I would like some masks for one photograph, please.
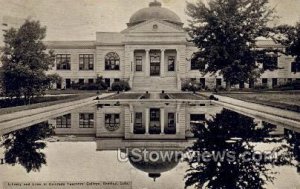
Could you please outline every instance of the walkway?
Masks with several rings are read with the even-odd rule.
[[[76,101],[68,102],[54,105],[46,107],[16,112],[3,115],[0,116],[0,136],[6,133],[8,133],[15,130],[20,129],[39,123],[49,120],[51,118],[60,116],[68,113],[72,110],[82,107],[98,103],[94,100],[96,96],[93,97],[91,97],[84,99]],[[101,98],[106,97],[113,94],[107,93],[100,96],[99,97]]]
[[[254,103],[247,102],[240,100],[235,99],[228,97],[218,95],[214,95],[215,97],[219,99],[219,101],[213,101],[213,103],[222,106],[226,108],[240,113],[258,118],[273,124],[282,126],[289,129],[299,132],[300,132],[300,113],[295,112],[267,106]]]

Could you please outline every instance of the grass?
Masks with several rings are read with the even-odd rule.
[[[95,96],[96,96],[95,94],[87,93],[83,94],[71,95],[61,96],[45,97],[41,97],[39,98],[44,98],[44,101],[41,99],[39,103],[37,103],[29,105],[18,106],[6,108],[0,108],[0,114],[6,114],[15,112],[20,111],[28,110],[33,109],[40,108],[44,107],[58,104],[63,103],[79,100],[90,97]]]
[[[249,102],[256,103],[269,106],[292,111],[299,112],[300,112],[300,92],[264,92],[260,93],[223,93],[219,95],[221,95],[231,97],[236,99],[243,100]]]
[[[142,93],[119,93],[121,94],[114,95],[110,97],[105,98],[103,99],[111,100],[126,99],[138,99],[144,94]]]
[[[208,98],[203,96],[197,95],[199,94],[183,93],[168,93],[169,96],[174,99],[178,99],[193,100],[208,100]]]
[[[96,95],[97,93],[97,91],[95,90],[79,90],[67,89],[65,90],[48,90],[47,89],[46,94],[50,95],[54,95],[69,94],[90,94],[88,93]],[[99,91],[102,93],[105,91]]]

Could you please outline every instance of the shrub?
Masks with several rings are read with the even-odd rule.
[[[184,82],[182,85],[182,91],[198,91],[202,89],[202,85],[193,81],[186,81],[188,82]]]
[[[79,90],[105,90],[108,88],[106,87],[108,86],[104,85],[97,83],[83,83],[85,84],[79,83],[72,83],[71,86],[72,89]]]
[[[123,80],[112,83],[112,91],[129,91],[130,89],[129,83],[126,81],[121,81]]]
[[[278,86],[276,86],[276,89],[285,90],[300,90],[300,81],[298,80],[294,80],[294,81]]]

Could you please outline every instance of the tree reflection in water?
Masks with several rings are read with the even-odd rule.
[[[187,148],[187,151],[196,152],[202,155],[187,159],[190,167],[187,171],[185,178],[185,183],[186,187],[193,186],[197,188],[238,189],[255,189],[264,188],[265,183],[274,181],[274,172],[271,171],[270,165],[293,165],[292,161],[293,157],[290,156],[289,150],[289,146],[284,142],[284,138],[274,138],[270,139],[269,133],[275,129],[271,124],[261,127],[257,127],[252,118],[225,109],[211,120],[207,120],[205,125],[199,125],[192,130],[197,140],[192,147]],[[278,158],[267,158],[266,153],[261,153],[259,157],[254,148],[255,142],[278,143],[277,147],[271,151],[278,153]],[[217,153],[222,154],[227,154],[222,158],[214,158]],[[205,158],[202,157],[206,154]]]
[[[6,163],[12,165],[19,164],[25,168],[28,173],[32,171],[39,171],[43,164],[46,164],[46,155],[40,151],[46,147],[46,143],[42,140],[49,137],[54,134],[53,128],[49,126],[47,122],[28,127],[24,129],[18,130],[4,135],[2,139],[4,140],[2,144],[5,150],[4,153],[4,159]]]

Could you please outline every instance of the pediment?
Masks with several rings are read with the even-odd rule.
[[[155,20],[150,20],[145,22],[144,22],[132,27],[126,29],[121,32],[123,33],[181,33],[185,31],[179,26],[165,21]]]

